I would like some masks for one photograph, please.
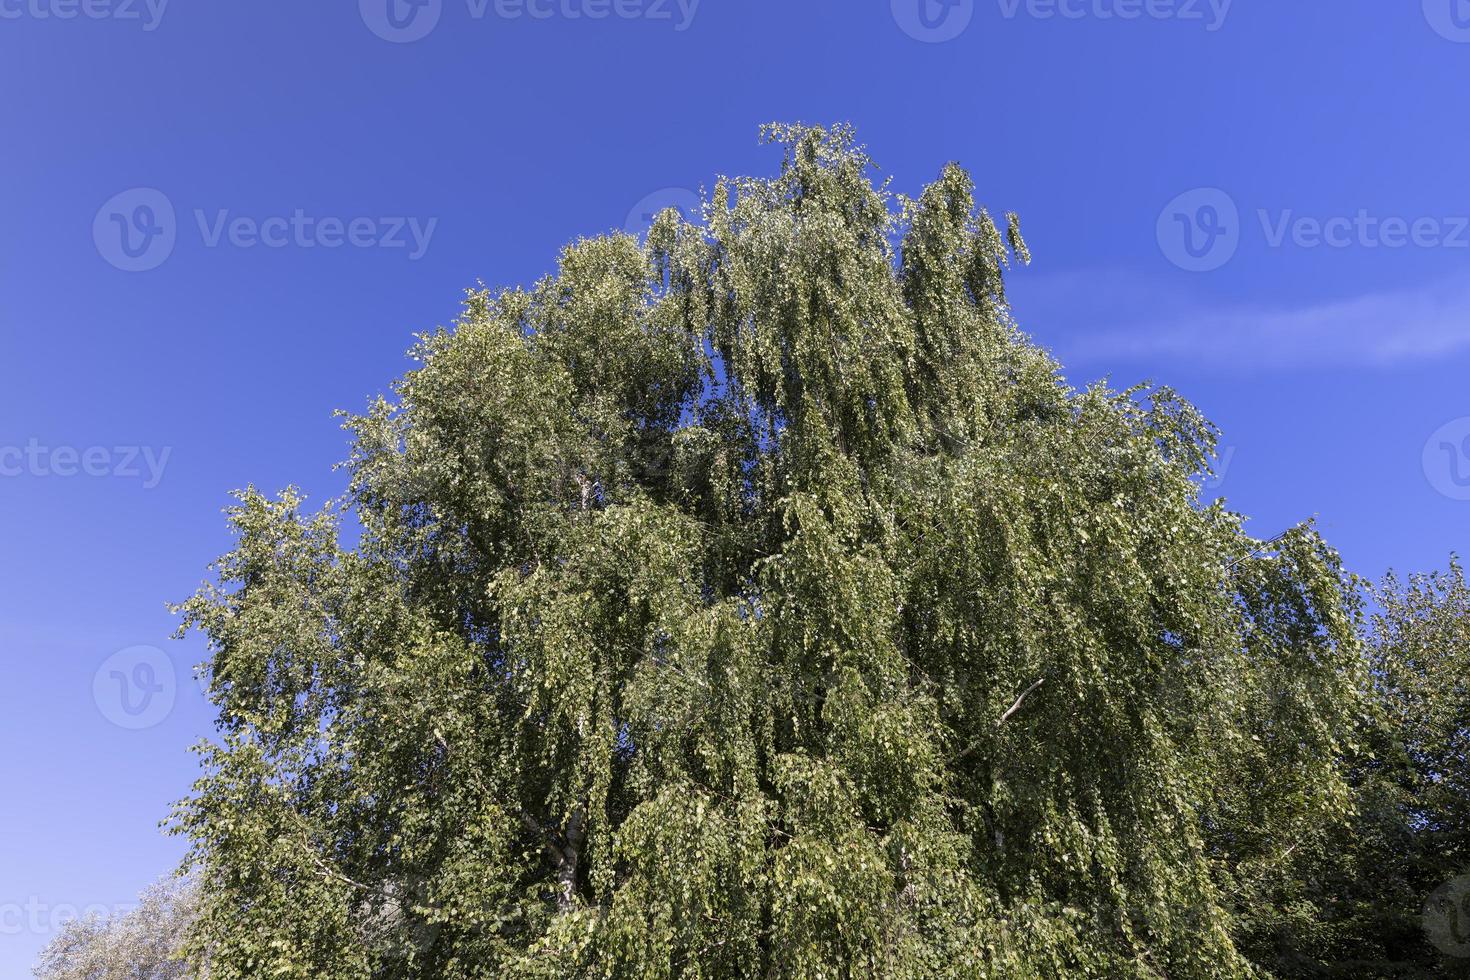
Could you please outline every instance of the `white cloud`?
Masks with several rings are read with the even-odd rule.
[[[1323,366],[1397,366],[1470,351],[1470,276],[1419,288],[1369,293],[1322,302],[1287,305],[1213,303],[1166,285],[1141,280],[1129,274],[1090,273],[1017,279],[1011,297],[1019,324],[1038,341],[1055,350],[1066,366],[1146,360],[1187,361],[1206,368],[1255,371]]]

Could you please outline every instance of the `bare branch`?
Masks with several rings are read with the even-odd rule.
[[[997,729],[1013,716],[1021,707],[1026,698],[1044,684],[1044,678],[1038,680],[1022,693],[1005,713],[1000,717],[996,723]]]
[[[1038,680],[1025,690],[997,721],[995,727],[998,729],[1020,709],[1027,697],[1043,685],[1044,678]],[[983,741],[977,741],[972,743],[952,758],[951,763],[959,762],[971,754],[980,747]]]

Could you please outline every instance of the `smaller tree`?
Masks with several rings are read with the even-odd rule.
[[[91,916],[68,923],[44,951],[33,975],[40,980],[187,980],[204,975],[184,961],[181,951],[184,937],[197,915],[198,887],[193,879],[165,878],[144,891],[135,909],[112,917]]]
[[[1360,866],[1361,880],[1373,883],[1380,895],[1371,904],[1370,929],[1393,977],[1470,977],[1470,770],[1470,592],[1461,563],[1455,559],[1447,572],[1415,576],[1404,583],[1391,576],[1375,596],[1382,609],[1374,624],[1372,665],[1385,727],[1391,735],[1363,774],[1362,822],[1357,840],[1365,852]]]
[[[1256,963],[1278,978],[1424,980],[1470,976],[1470,592],[1461,563],[1454,561],[1448,570],[1403,580],[1391,575],[1368,595],[1376,609],[1366,636],[1373,708],[1361,719],[1354,745],[1346,760],[1355,813],[1349,822],[1293,842],[1293,859],[1283,883],[1263,897],[1249,948]]]

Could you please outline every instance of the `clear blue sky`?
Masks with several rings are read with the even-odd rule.
[[[771,172],[778,156],[755,140],[760,122],[853,122],[899,190],[914,192],[952,158],[972,168],[988,206],[1020,211],[1037,262],[1012,280],[1020,322],[1064,359],[1071,380],[1169,381],[1224,427],[1228,464],[1220,489],[1263,538],[1314,514],[1357,572],[1431,568],[1470,548],[1470,395],[1470,186],[1464,104],[1470,85],[1470,3],[1465,0],[1234,0],[845,0],[430,0],[423,9],[384,1],[0,0],[0,354],[11,367],[0,390],[0,746],[0,978],[23,976],[55,918],[78,906],[120,904],[174,863],[181,847],[156,829],[194,773],[187,747],[211,729],[187,667],[202,656],[198,641],[173,642],[165,602],[187,596],[228,543],[220,513],[230,487],[298,483],[318,501],[338,491],[345,444],[331,410],[358,407],[405,369],[410,333],[449,322],[467,285],[524,283],[547,271],[564,241],[624,226],[646,196],[709,184],[717,173]]]

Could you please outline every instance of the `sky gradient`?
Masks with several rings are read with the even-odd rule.
[[[194,777],[189,746],[211,732],[211,718],[189,668],[204,655],[196,637],[174,642],[166,603],[187,597],[230,544],[221,514],[231,487],[299,485],[317,503],[340,491],[346,444],[332,410],[361,408],[404,370],[412,333],[450,323],[467,286],[527,283],[551,269],[560,246],[577,237],[631,227],[663,204],[688,204],[720,174],[774,172],[779,151],[756,141],[764,121],[851,122],[897,191],[915,194],[951,159],[970,168],[991,211],[1018,210],[1035,262],[1010,280],[1020,324],[1061,359],[1072,383],[1171,383],[1224,429],[1220,492],[1262,538],[1314,516],[1355,572],[1430,570],[1470,546],[1470,141],[1462,106],[1470,81],[1470,0],[1272,0],[391,0],[251,0],[0,0],[0,355],[13,367],[0,391],[0,788],[0,977],[23,977],[58,920],[85,907],[118,908],[177,862],[183,847],[157,827]]]

